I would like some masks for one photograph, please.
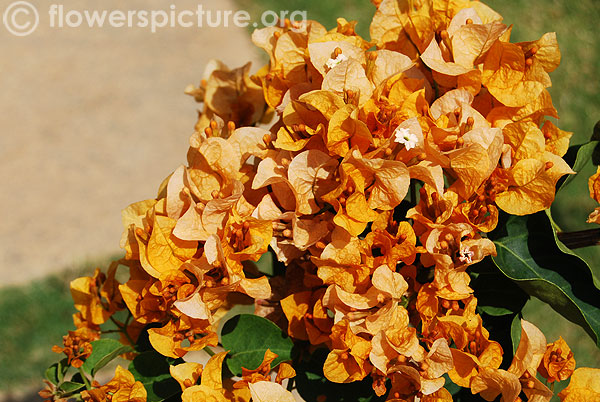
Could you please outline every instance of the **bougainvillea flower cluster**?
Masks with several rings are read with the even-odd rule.
[[[490,401],[549,401],[553,394],[547,384],[568,379],[576,368],[573,355],[562,338],[551,344],[533,324],[522,320],[520,342],[508,369],[500,369],[505,352],[482,322],[468,267],[496,254],[495,244],[485,235],[497,227],[500,212],[525,216],[548,208],[554,200],[556,181],[573,172],[563,159],[571,136],[546,119],[558,117],[547,89],[551,84],[549,73],[559,66],[560,55],[555,34],[549,32],[536,41],[515,43],[501,16],[477,0],[377,0],[368,41],[356,34],[355,23],[340,18],[335,28],[329,31],[316,21],[290,22],[254,31],[251,40],[269,56],[269,63],[250,76],[250,64],[233,70],[214,60],[208,65],[200,85],[186,89],[202,106],[184,165],[178,167],[160,186],[157,197],[132,204],[123,211],[122,257],[106,272],[73,281],[77,330],[69,333],[62,348],[75,368],[89,355],[89,341],[100,337],[100,325],[113,319],[122,331],[121,342],[134,344],[144,331],[153,350],[174,360],[219,345],[219,321],[238,303],[255,303],[257,314],[271,319],[295,341],[330,350],[321,370],[330,382],[349,383],[371,378],[373,393],[390,401],[452,401],[448,381]],[[221,374],[227,351],[214,354],[206,364],[188,362],[171,365],[170,374],[180,384],[183,401],[294,401],[294,395],[282,384],[296,375],[293,365],[280,363],[276,377],[270,373],[277,354],[267,350],[260,368],[245,368],[238,381],[222,381]],[[83,400],[146,400],[146,390],[127,370],[118,367],[114,380],[81,393]],[[577,400],[579,394],[599,393],[589,382],[594,370],[575,372],[571,386],[559,395],[565,400]],[[285,267],[284,272],[267,277],[253,264],[269,252]],[[131,319],[121,322],[113,318],[118,311],[129,311]]]

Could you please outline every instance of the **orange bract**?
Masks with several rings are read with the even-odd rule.
[[[573,373],[569,386],[559,393],[559,396],[562,402],[573,402],[598,400],[600,397],[600,369],[586,368],[582,367],[577,369]]]
[[[549,381],[551,382],[558,381],[563,381],[570,377],[575,369],[576,363],[572,353],[569,347],[561,336],[557,341],[547,345],[546,351],[544,354],[542,363],[538,369],[541,375]]]
[[[99,339],[100,336],[98,332],[86,327],[82,327],[74,331],[69,331],[68,335],[63,336],[63,347],[62,348],[56,345],[52,347],[52,350],[57,353],[65,353],[68,359],[68,363],[74,367],[78,368],[82,366],[86,358],[89,357],[92,351],[92,346],[90,342]]]
[[[81,393],[82,399],[87,402],[102,402],[108,400],[122,402],[146,402],[147,393],[142,383],[134,380],[133,374],[120,366],[117,366],[114,378],[105,385]]]
[[[116,312],[127,307],[131,316],[120,330],[133,340],[144,330],[154,350],[175,359],[217,344],[221,321],[236,304],[254,304],[256,314],[271,319],[303,348],[329,348],[323,371],[326,378],[339,384],[360,381],[371,375],[375,394],[384,395],[391,384],[388,401],[450,401],[444,377],[490,401],[500,395],[512,402],[523,392],[531,400],[546,401],[551,392],[534,377],[537,370],[550,381],[567,379],[576,364],[562,338],[548,346],[540,330],[523,320],[520,344],[508,370],[500,369],[504,351],[484,326],[471,283],[470,267],[497,252],[487,234],[496,228],[501,212],[525,216],[551,207],[559,178],[574,172],[563,159],[571,136],[546,119],[558,117],[547,89],[552,84],[548,74],[560,64],[560,54],[554,33],[531,42],[510,43],[511,28],[501,22],[502,17],[477,0],[377,0],[368,41],[356,34],[355,23],[340,18],[330,32],[314,20],[299,24],[289,21],[253,32],[252,41],[266,52],[270,62],[251,76],[249,64],[232,70],[219,61],[210,61],[199,86],[185,90],[203,105],[187,153],[187,161],[162,182],[156,198],[132,204],[122,214],[124,232],[120,243],[126,255],[107,272],[71,282],[77,313],[75,320],[86,341]],[[260,366],[252,371],[244,368],[239,382],[222,384],[221,371],[226,352],[213,356],[205,366],[190,362],[172,366],[170,371],[181,387],[184,401],[291,401],[294,397],[280,384],[296,374],[291,364],[281,363],[274,383],[270,367],[277,355],[268,349]],[[89,352],[87,344],[78,345],[72,333],[62,349],[77,366]],[[261,273],[263,255],[269,253],[278,260],[268,277]],[[590,179],[590,195],[600,202],[599,172]],[[565,394],[571,401],[583,386],[576,380]],[[116,264],[129,271],[129,277],[119,284]],[[131,392],[137,386],[121,373]],[[589,218],[600,223],[600,211]]]

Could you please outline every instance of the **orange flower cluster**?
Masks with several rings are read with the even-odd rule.
[[[560,55],[554,33],[532,42],[510,43],[511,28],[501,23],[502,17],[479,1],[459,0],[378,0],[369,42],[356,34],[355,23],[341,19],[330,32],[314,20],[301,24],[288,22],[253,32],[252,41],[267,52],[271,62],[251,76],[248,65],[232,70],[218,62],[209,63],[200,86],[185,90],[203,105],[184,165],[179,167],[161,184],[157,198],[132,204],[123,211],[124,234],[120,242],[127,254],[103,275],[75,280],[71,287],[78,311],[74,321],[81,330],[95,331],[117,311],[128,309],[134,319],[118,325],[125,330],[124,342],[132,342],[149,323],[149,341],[155,350],[174,359],[219,343],[216,329],[221,318],[236,304],[255,300],[258,313],[269,314],[295,339],[330,348],[323,370],[330,382],[347,383],[371,377],[376,395],[388,393],[390,401],[452,401],[443,376],[490,401],[502,394],[504,401],[548,401],[553,393],[535,377],[537,370],[551,382],[567,379],[576,364],[563,339],[547,346],[543,333],[523,320],[521,342],[509,369],[499,369],[504,351],[482,324],[467,268],[495,252],[495,245],[484,235],[496,227],[500,209],[515,215],[531,214],[551,206],[558,178],[574,173],[563,159],[571,136],[544,118],[558,116],[546,89],[552,84],[548,74],[559,65]],[[172,366],[171,373],[182,387],[184,401],[227,400],[294,401],[280,382],[296,374],[291,366],[282,364],[275,382],[269,375],[274,354],[268,352],[261,368],[244,371],[243,379],[230,388],[221,383],[221,367],[226,353],[214,355],[204,368],[195,362]],[[116,379],[102,388],[87,393],[83,400],[97,400],[104,391],[116,395],[118,383],[137,401],[146,396],[126,373],[118,370]],[[286,267],[285,275],[268,278],[257,270],[255,263],[270,249]],[[129,280],[119,284],[115,278],[119,265],[129,271]]]
[[[120,366],[117,366],[114,378],[106,384],[95,388],[91,390],[82,391],[81,396],[84,402],[102,402],[106,401],[119,402],[145,402],[147,398],[147,393],[142,383],[135,381],[133,376],[128,370],[124,369]]]
[[[597,172],[590,177],[588,181],[589,193],[591,198],[595,200],[596,202],[600,202],[600,167],[598,167]],[[594,211],[591,212],[588,218],[587,223],[596,223],[600,224],[600,207],[596,207]]]
[[[78,368],[82,366],[86,358],[91,354],[92,350],[91,341],[99,339],[99,334],[85,327],[81,327],[75,331],[69,331],[68,335],[63,336],[63,347],[53,346],[52,350],[57,353],[63,353],[67,356],[68,364],[76,368]]]
[[[182,386],[183,393],[182,398],[183,402],[191,402],[210,401],[219,402],[236,401],[240,402],[251,401],[268,401],[291,402],[295,401],[291,393],[281,386],[282,381],[295,376],[296,374],[292,367],[286,363],[281,362],[275,381],[270,380],[271,362],[278,356],[269,350],[265,354],[263,363],[255,370],[244,370],[242,380],[234,383],[232,387],[223,383],[221,376],[222,364],[228,352],[223,352],[212,356],[203,369],[201,364],[193,363],[185,363],[172,367],[171,372],[173,376]],[[200,374],[194,377],[190,375],[192,367],[197,367]],[[191,385],[196,383],[200,376],[200,385]],[[185,368],[180,369],[183,365]]]

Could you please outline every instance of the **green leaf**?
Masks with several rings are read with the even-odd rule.
[[[262,363],[266,350],[269,349],[278,356],[272,364],[273,368],[282,361],[291,360],[291,352],[293,345],[292,340],[285,334],[272,322],[264,318],[258,316],[247,314],[240,314],[227,321],[223,327],[221,334],[221,342],[224,348],[229,351],[229,357],[226,361],[229,369],[234,375],[241,375],[242,371],[242,367],[249,369],[256,369]]]
[[[517,349],[520,342],[521,334],[522,330],[521,325],[521,319],[520,315],[515,315],[515,316],[511,324],[511,335],[512,343],[513,355],[515,354]]]
[[[121,354],[134,350],[130,347],[122,344],[116,340],[107,338],[91,342],[92,348],[92,353],[86,360],[82,366],[85,372],[90,374],[93,378],[98,371],[111,361]]]
[[[477,299],[477,308],[479,313],[484,313],[493,316],[513,315],[520,312],[525,305],[529,297],[518,285],[499,272],[497,268],[490,259],[486,259],[470,268],[477,273],[472,281],[470,285],[474,290],[474,294]]]
[[[262,255],[259,260],[255,263],[257,267],[258,271],[270,277],[275,276],[274,257],[272,251],[268,251]]]
[[[65,358],[55,363],[48,368],[45,372],[45,376],[52,384],[56,385],[60,383],[64,380],[64,376],[69,368],[68,362],[67,364],[68,359]]]
[[[58,377],[58,363],[54,363],[54,364],[47,368],[45,372],[45,378],[52,383],[52,384],[57,385],[60,381]]]
[[[271,277],[284,274],[285,272],[285,264],[278,261],[276,255],[270,248],[268,251],[261,255],[260,259],[255,262],[248,260],[244,261],[243,263],[245,271],[254,275],[259,276],[266,275],[267,277]]]
[[[69,381],[65,381],[57,388],[64,394],[71,394],[76,392],[80,390],[85,387],[85,385],[81,383]]]
[[[591,141],[585,144],[570,146],[567,153],[564,157],[565,161],[570,165],[575,172],[579,172],[592,160],[597,148],[600,149],[599,145],[600,141]],[[576,175],[568,175],[558,186],[558,190],[562,189],[572,181]]]
[[[242,314],[248,314],[252,315],[255,310],[254,299],[249,299],[250,304],[236,304],[219,320],[219,324],[217,329],[217,333],[220,337],[224,326],[227,321],[233,317]]]
[[[563,252],[557,243],[550,219],[544,210],[531,216],[508,216],[504,215],[496,230],[489,234],[496,246],[498,256],[491,258],[503,274],[514,281],[527,293],[540,299],[569,320],[583,327],[600,347],[600,291],[595,287],[590,269],[584,261],[576,255]]]
[[[133,375],[135,380],[141,382],[147,390],[147,402],[160,402],[181,393],[181,389],[176,380],[171,377],[169,369],[170,366],[168,358],[155,351],[147,351],[137,356],[131,363],[128,369]],[[183,361],[175,361],[174,364],[178,364]]]
[[[595,272],[591,268],[587,261],[583,257],[579,255],[569,248],[560,240],[558,236],[558,232],[560,232],[560,229],[555,221],[553,220],[550,209],[545,211],[548,218],[551,224],[554,238],[555,242],[558,247],[563,253],[571,255],[581,260],[581,261],[590,272],[592,276],[593,282],[596,288],[600,289],[600,278],[598,278]]]

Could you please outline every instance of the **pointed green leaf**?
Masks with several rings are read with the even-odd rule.
[[[255,264],[259,272],[271,277],[275,275],[274,259],[273,252],[269,251],[264,253],[260,258]]]
[[[53,384],[56,385],[61,381],[58,378],[58,363],[54,363],[54,364],[47,368],[45,372],[45,378]]]
[[[520,315],[515,315],[511,324],[511,335],[512,343],[513,355],[515,354],[521,339],[521,319]]]
[[[471,267],[471,275],[474,277],[470,285],[474,290],[474,294],[477,299],[477,309],[479,313],[483,313],[494,316],[514,315],[521,312],[529,297],[517,284],[498,271],[497,268],[490,259],[486,259]]]
[[[92,353],[86,360],[82,366],[85,372],[95,376],[96,373],[107,364],[121,354],[134,350],[130,347],[122,344],[116,340],[107,338],[91,342],[92,348]]]
[[[591,141],[584,144],[571,146],[564,158],[566,162],[570,165],[575,172],[579,173],[593,158],[595,151],[600,143],[600,141]],[[567,175],[565,179],[558,186],[558,190],[562,189],[572,181],[576,175]]]
[[[224,325],[221,334],[221,342],[224,348],[229,351],[229,357],[226,361],[228,367],[233,374],[237,375],[241,375],[242,371],[242,367],[249,369],[255,369],[262,363],[266,350],[269,349],[278,356],[271,366],[274,367],[282,361],[291,360],[291,351],[294,344],[289,337],[280,330],[273,322],[261,317],[249,314],[240,314],[227,321]]]
[[[64,381],[58,388],[63,394],[64,395],[72,394],[84,388],[85,386],[84,384],[76,382],[68,381]]]
[[[252,315],[255,310],[254,300],[250,299],[251,304],[237,304],[232,307],[223,317],[223,318],[219,320],[218,328],[217,329],[217,333],[220,337],[224,326],[228,320],[235,316],[242,314],[248,314]]]
[[[45,376],[52,384],[57,385],[64,380],[64,376],[69,368],[68,360],[69,359],[65,358],[55,363],[48,368],[45,373]]]
[[[565,253],[557,244],[551,222],[544,210],[536,214],[528,216],[506,216],[490,236],[495,242],[497,254],[493,261],[503,274],[514,281],[530,295],[539,298],[569,320],[583,327],[600,347],[600,291],[594,286],[592,274],[586,263],[576,255]]]
[[[133,375],[135,380],[141,382],[147,390],[147,402],[160,402],[172,397],[182,392],[178,382],[171,377],[169,369],[169,359],[155,351],[147,351],[137,356],[131,363],[128,369]],[[184,362],[180,360],[172,364],[177,364]]]
[[[593,282],[597,289],[600,289],[600,279],[592,269],[586,260],[569,248],[560,240],[558,236],[558,232],[560,232],[560,229],[552,217],[550,208],[545,211],[548,218],[551,224],[554,240],[561,252],[568,254],[573,256],[581,261],[582,268],[588,270],[592,276]]]

